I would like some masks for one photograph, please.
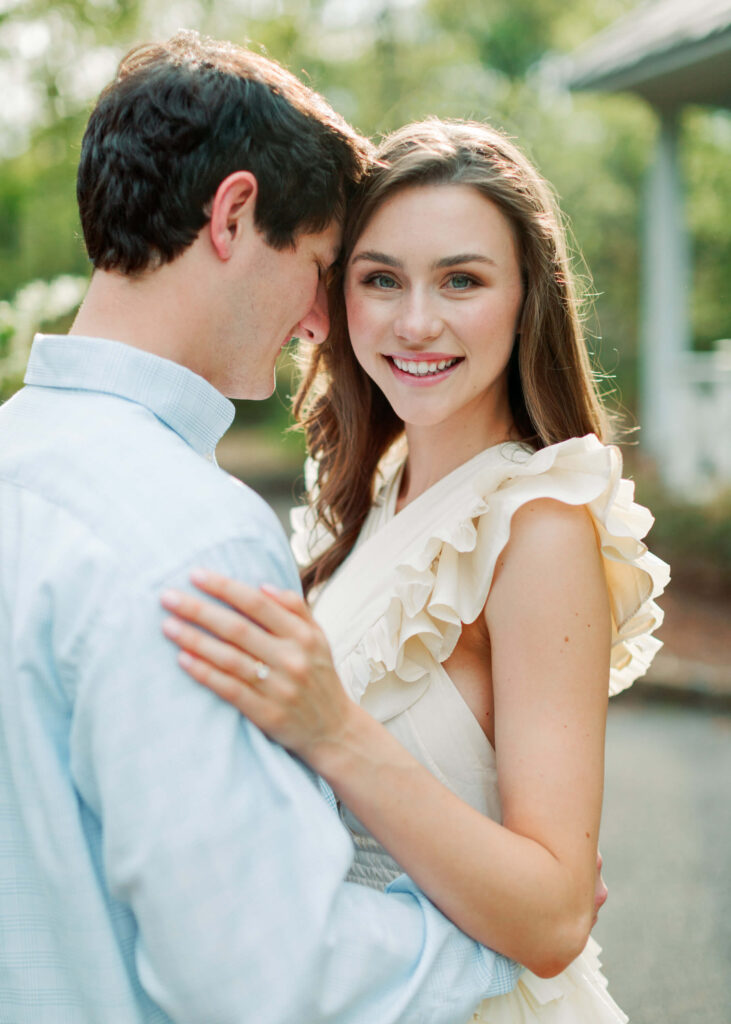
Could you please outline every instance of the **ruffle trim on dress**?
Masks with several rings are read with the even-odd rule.
[[[624,1024],[629,1020],[608,993],[606,980],[601,972],[599,958],[600,948],[591,937],[583,953],[555,978],[543,979],[526,970],[520,976],[514,990],[508,994],[484,1001],[472,1017],[473,1024],[522,1024],[534,1020],[547,1024]]]
[[[476,468],[469,497],[463,503],[460,517],[435,530],[420,549],[397,566],[394,594],[386,609],[337,668],[347,690],[358,703],[369,688],[367,709],[383,722],[421,697],[433,661],[444,662],[453,652],[464,624],[473,622],[485,606],[498,557],[509,539],[512,516],[526,502],[548,497],[572,505],[586,505],[592,515],[605,568],[613,620],[609,693],[618,694],[646,671],[661,643],[649,634],[662,623],[663,613],[654,602],[669,580],[669,566],[649,553],[642,540],[654,521],[649,511],[634,502],[634,484],[621,478],[621,456],[617,448],[604,445],[592,434],[532,452],[519,445],[508,445],[497,483],[494,463]],[[325,539],[313,533],[304,509],[297,525],[301,531],[293,543],[294,551],[311,555]],[[376,685],[388,675],[388,687]]]

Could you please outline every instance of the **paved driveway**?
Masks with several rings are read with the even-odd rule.
[[[610,702],[606,767],[606,785],[601,845],[610,897],[594,933],[604,949],[603,962],[613,996],[635,1024],[729,1024],[731,1020],[731,716],[672,704],[644,703],[621,697]]]

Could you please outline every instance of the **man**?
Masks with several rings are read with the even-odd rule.
[[[271,393],[278,350],[292,334],[320,343],[328,329],[323,278],[337,254],[343,206],[366,161],[367,147],[323,101],[277,65],[244,50],[181,33],[166,44],[139,48],[128,56],[93,111],[83,144],[77,187],[82,226],[95,273],[70,335],[36,338],[23,390],[0,410],[0,1023],[7,1024],[164,1022],[314,1024],[319,1021],[461,1024],[481,998],[510,989],[518,968],[460,934],[403,878],[388,895],[343,883],[352,856],[349,841],[312,777],[288,754],[183,674],[161,632],[160,590],[187,585],[190,567],[202,563],[249,581],[292,588],[298,584],[284,536],[266,504],[216,467],[214,448],[234,416],[229,398],[263,398]]]

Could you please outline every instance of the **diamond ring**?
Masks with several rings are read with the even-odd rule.
[[[270,673],[270,667],[258,660],[255,664],[255,675],[258,680],[263,681],[267,679]]]

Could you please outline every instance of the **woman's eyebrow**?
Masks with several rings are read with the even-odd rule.
[[[466,263],[475,262],[481,262],[490,264],[496,266],[495,260],[483,254],[467,253],[463,253],[447,257],[439,260],[432,264],[432,269],[438,269],[447,268]]]
[[[361,261],[366,261],[384,264],[391,267],[400,268],[404,265],[399,260],[384,253],[371,250],[359,252],[353,257],[351,262],[354,263]]]
[[[432,269],[442,269],[473,262],[481,262],[496,266],[496,262],[491,258],[483,254],[471,253],[461,253],[446,257],[432,263]],[[404,264],[396,258],[385,253],[373,250],[367,250],[357,253],[352,259],[352,263],[363,261],[373,262],[396,268],[402,268]]]

